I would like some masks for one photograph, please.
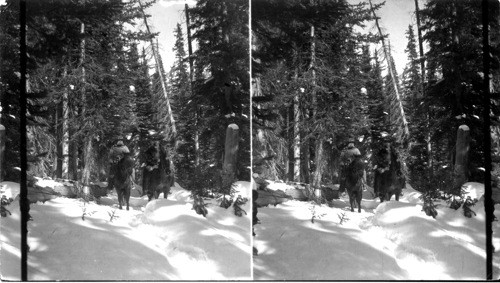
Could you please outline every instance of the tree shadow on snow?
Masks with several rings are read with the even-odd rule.
[[[387,253],[383,252],[356,238],[360,231],[343,227],[335,223],[319,220],[313,223],[309,220],[295,219],[290,210],[276,209],[259,209],[259,217],[262,223],[256,226],[256,235],[255,240],[259,249],[259,255],[254,258],[254,280],[394,280],[407,278],[406,272],[399,267],[394,259]],[[273,219],[266,213],[272,210]],[[268,229],[268,225],[280,226]],[[281,231],[278,233],[270,234],[270,231]],[[260,239],[271,239],[266,242]]]
[[[174,238],[180,240],[170,243],[167,247],[167,254],[172,260],[172,264],[175,264],[176,259],[183,259],[192,267],[185,267],[197,271],[190,274],[197,277],[186,279],[227,279],[231,280],[238,279],[250,279],[251,273],[251,257],[250,236],[250,229],[248,229],[248,238],[243,239],[241,229],[234,229],[230,226],[220,226],[209,218],[216,217],[214,211],[210,210],[206,218],[193,212],[186,214],[181,214],[168,220],[156,221],[153,225],[160,226],[175,232]],[[202,276],[205,271],[207,276]]]
[[[80,216],[76,217],[63,215],[59,208],[52,206],[45,206],[41,214],[33,204],[30,212],[35,220],[29,222],[29,241],[31,249],[28,255],[28,280],[35,280],[160,280],[177,279],[177,274],[172,274],[175,270],[164,255],[159,250],[155,250],[137,241],[128,238],[125,234],[129,228],[118,228],[99,219],[87,217],[83,221]]]

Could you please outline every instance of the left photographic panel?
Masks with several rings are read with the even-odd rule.
[[[21,153],[25,150],[27,157],[27,197],[30,203],[27,239],[27,280],[113,281],[226,280],[252,280],[252,268],[250,140],[249,13],[249,0],[188,1],[166,0],[89,0],[85,1],[53,0],[46,1],[26,0],[26,72],[21,72],[20,59],[21,55],[20,0],[0,0],[0,179],[1,183],[0,278],[4,280],[21,280],[22,261],[20,196],[21,188]],[[26,75],[26,147],[20,146],[21,80]]]

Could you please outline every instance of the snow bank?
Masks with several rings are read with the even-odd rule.
[[[422,204],[423,202],[423,200],[421,198],[422,194],[418,191],[414,189],[413,188],[410,184],[407,183],[405,188],[402,190],[403,196],[400,197],[400,201],[406,202],[414,204]]]
[[[454,210],[445,202],[435,201],[438,214],[435,219],[426,215],[422,210],[421,194],[408,185],[404,190],[399,202],[394,200],[384,202],[363,200],[361,213],[351,212],[346,195],[331,202],[329,206],[319,206],[309,202],[291,201],[275,206],[259,208],[259,217],[261,224],[255,226],[254,244],[260,254],[254,258],[254,280],[260,280],[433,280],[485,280],[485,221],[484,204],[480,201],[471,209],[477,214],[471,218],[466,218],[463,214],[463,209]],[[500,249],[500,223],[496,220],[493,224],[493,242],[497,253]],[[480,197],[482,185],[477,183],[466,183],[467,191]],[[494,278],[500,278],[500,257],[494,256]],[[500,218],[500,204],[496,204],[495,216]],[[373,211],[367,207],[374,207]]]
[[[445,203],[436,202],[438,214],[435,219],[426,215],[422,211],[422,205],[418,204],[391,201],[382,203],[376,209],[372,220],[372,224],[383,229],[386,238],[392,242],[390,249],[395,256],[398,265],[408,273],[408,279],[415,280],[450,280],[454,279],[469,280],[483,279],[485,271],[485,235],[484,231],[485,223],[484,207],[482,203],[478,203],[473,208],[477,215],[471,218],[464,217],[462,209],[453,210]]]
[[[21,267],[20,263],[21,255],[20,220],[21,218],[20,213],[19,202],[14,200],[11,204],[6,207],[12,214],[7,217],[1,217],[0,242],[0,270],[1,280],[20,280],[21,276]],[[8,185],[5,195],[8,197],[13,192],[16,197],[19,193],[19,184],[11,182],[2,182],[2,185]]]
[[[269,183],[266,188],[272,190],[280,190],[284,192],[288,189],[293,189],[294,187],[289,185],[285,183],[272,181],[268,180],[265,180]]]
[[[470,196],[473,201],[475,199],[480,200],[484,195],[485,190],[484,188],[484,184],[475,182],[468,182],[463,185],[462,184],[462,188],[465,192],[464,197]]]
[[[34,178],[37,180],[36,185],[37,185],[41,187],[48,187],[53,188],[59,186],[61,186],[61,183],[52,179],[48,179],[36,177]]]
[[[174,186],[171,187],[169,198],[173,199],[177,201],[187,202],[191,200],[192,203],[191,194],[191,192],[182,188],[176,181],[174,185]]]
[[[3,196],[4,196],[8,199],[10,198],[15,199],[20,193],[20,184],[18,183],[7,181],[5,181],[0,183],[0,197]]]
[[[175,195],[147,202],[147,198],[131,198],[131,203],[145,205],[126,210],[119,210],[116,206],[116,195],[101,198],[101,204],[70,198],[58,197],[43,203],[31,204],[30,211],[33,221],[28,222],[28,244],[30,248],[28,268],[28,280],[69,280],[73,281],[90,280],[102,281],[113,280],[123,281],[166,280],[251,280],[251,224],[250,201],[241,207],[248,213],[242,217],[236,216],[232,207],[225,209],[218,206],[214,200],[207,200],[209,214],[206,218],[195,213],[188,197],[191,194],[177,185],[171,189]],[[19,205],[16,200],[7,207],[13,215],[0,218],[1,229],[0,240],[1,247],[0,260],[1,280],[20,280],[20,218]],[[17,194],[20,185],[9,183],[2,187],[5,194]],[[242,182],[238,191],[243,195],[250,186],[248,182]]]
[[[118,198],[117,194],[115,190],[108,192],[108,196],[104,196],[99,199],[99,203],[102,205],[113,206],[118,206]],[[129,206],[133,208],[139,208],[145,206],[148,202],[148,197],[145,195],[141,197],[135,197],[131,196],[129,200]],[[164,194],[161,194],[161,198],[162,196]]]
[[[234,186],[236,194],[235,192],[236,197],[237,196],[240,195],[244,198],[249,198],[251,197],[251,193],[252,187],[251,182],[245,181],[237,181]]]

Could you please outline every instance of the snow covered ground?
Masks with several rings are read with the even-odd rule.
[[[361,213],[350,212],[347,197],[343,196],[338,200],[334,200],[330,206],[292,200],[276,206],[259,208],[258,214],[261,224],[255,226],[254,246],[259,250],[259,255],[254,257],[254,280],[260,280],[455,280],[484,280],[486,276],[485,223],[484,205],[482,198],[472,209],[478,214],[473,218],[464,218],[462,208],[453,211],[445,202],[437,203],[438,216],[434,219],[426,215],[422,210],[422,202],[418,197],[420,193],[408,187],[398,203],[394,200],[380,204],[378,200],[363,199]],[[494,278],[498,279],[500,275],[500,226],[497,220],[493,223],[495,252],[494,257]],[[478,183],[466,183],[471,196],[484,194],[484,186]],[[500,219],[500,205],[495,206],[495,216]],[[281,188],[278,183],[275,188]]]
[[[130,211],[116,209],[116,194],[101,198],[100,206],[94,202],[86,203],[82,200],[59,197],[43,203],[32,204],[30,211],[33,220],[28,223],[28,244],[30,248],[28,255],[28,280],[35,280],[225,280],[251,280],[251,221],[250,200],[242,208],[248,213],[241,218],[234,215],[233,207],[226,209],[219,207],[215,200],[209,202],[207,219],[192,210],[192,200],[189,192],[181,188],[176,184],[168,198],[147,202],[147,197],[130,199],[131,207]],[[20,280],[20,216],[18,200],[6,207],[12,212],[11,216],[1,218],[1,226],[0,239],[1,243],[0,268],[2,280]],[[15,197],[19,191],[19,184],[4,181],[4,194]],[[237,191],[243,197],[250,197],[250,182],[238,182]]]
[[[484,207],[481,199],[472,209],[478,214],[472,218],[465,218],[461,208],[455,211],[444,202],[437,205],[438,217],[434,219],[423,214],[418,192],[407,187],[400,202],[391,201],[380,204],[378,200],[364,199],[362,213],[350,212],[346,196],[334,201],[329,205],[315,205],[310,202],[289,201],[274,207],[259,208],[258,216],[262,223],[255,226],[256,236],[253,241],[260,254],[252,259],[254,280],[329,280],[480,280],[485,278],[485,224]],[[116,195],[101,198],[101,204],[85,203],[81,200],[59,197],[43,203],[32,204],[30,212],[34,220],[28,223],[29,234],[28,279],[34,280],[251,280],[252,264],[250,230],[250,202],[244,205],[247,215],[243,217],[235,217],[232,207],[225,210],[212,201],[208,207],[209,214],[206,219],[192,211],[190,193],[176,186],[169,197],[148,202],[146,198],[131,198],[132,207],[130,211],[116,209]],[[13,215],[0,218],[0,268],[2,280],[20,280],[20,217],[18,201],[7,206]],[[500,222],[494,222],[494,279],[500,277]],[[15,197],[19,191],[18,183],[3,182],[3,193],[8,197]],[[467,183],[471,196],[481,196],[484,189],[480,183]],[[250,183],[239,182],[239,194],[249,198]],[[496,205],[496,217],[500,217],[500,206]]]

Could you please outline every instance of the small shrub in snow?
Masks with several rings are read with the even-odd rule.
[[[84,222],[85,220],[85,216],[90,216],[96,212],[97,211],[93,211],[89,212],[87,211],[86,202],[84,202],[82,208],[82,217],[81,217]]]
[[[310,208],[311,214],[312,212],[311,222],[314,223],[314,219],[321,219],[325,214],[326,216],[326,213],[318,214],[317,215],[316,209],[316,205],[314,205]]]
[[[426,194],[422,196],[424,202],[422,210],[423,211],[425,212],[427,216],[431,216],[435,219],[438,213],[436,209],[435,210],[436,206],[433,202],[433,200],[431,196],[427,194]]]
[[[205,204],[202,197],[200,196],[195,195],[193,196],[194,202],[193,200],[193,205],[192,209],[195,210],[196,213],[204,216],[205,218],[208,213],[208,211],[206,208],[207,204]]]
[[[108,212],[109,217],[110,215],[110,220],[108,221],[113,222],[114,219],[118,218],[117,214],[116,216],[116,209],[112,209],[114,210]]]
[[[339,222],[340,225],[344,224],[343,223],[348,221],[349,219],[346,214],[345,212],[338,214]]]
[[[6,206],[10,204],[13,200],[12,198],[7,198],[4,194],[1,199],[1,208],[0,213],[2,217],[6,217],[8,212],[9,215],[12,215],[10,211],[7,208],[6,210]]]
[[[229,199],[224,196],[221,198],[220,207],[222,207],[226,209],[232,205],[233,200],[231,199]]]
[[[247,214],[246,212],[241,206],[245,204],[248,200],[247,198],[242,198],[241,195],[238,195],[237,199],[234,201],[233,206],[235,215],[241,217],[243,216],[243,212],[246,216]]]
[[[469,195],[463,204],[463,208],[464,216],[471,219],[472,215],[476,216],[476,213],[471,209],[472,205],[473,207],[477,202],[479,200],[475,199],[473,201]]]
[[[454,209],[455,210],[456,210],[461,207],[464,202],[463,199],[454,197],[453,198],[450,202],[450,208]]]

